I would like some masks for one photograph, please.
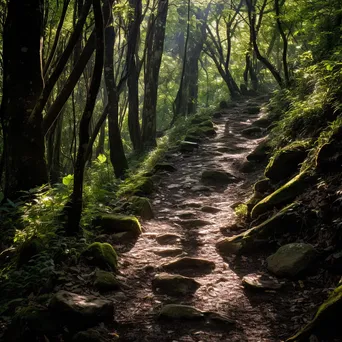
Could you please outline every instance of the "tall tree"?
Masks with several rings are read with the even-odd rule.
[[[41,111],[30,120],[30,116],[38,100],[43,89],[42,62],[42,38],[44,0],[28,0],[22,3],[16,0],[10,0],[8,4],[8,12],[3,35],[3,94],[1,108],[1,120],[4,137],[5,175],[5,195],[9,197],[16,196],[20,190],[27,190],[48,182],[44,151],[44,139],[41,128],[42,116]]]
[[[147,52],[145,70],[145,85],[144,102],[142,116],[142,142],[145,148],[148,148],[156,146],[156,112],[157,104],[158,84],[159,74],[163,51],[167,15],[168,11],[168,0],[158,0],[158,5],[156,17],[153,13],[150,23],[151,35],[149,35],[147,45]]]

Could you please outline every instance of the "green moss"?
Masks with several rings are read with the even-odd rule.
[[[154,216],[152,206],[148,198],[143,197],[133,196],[130,200],[130,209],[132,213],[139,216],[144,219],[148,220],[153,218]],[[141,227],[139,230],[141,231]]]
[[[241,204],[237,206],[234,210],[235,213],[239,219],[243,219],[247,217],[248,209],[246,204]]]
[[[340,323],[340,319],[342,311],[342,286],[339,286],[333,291],[329,297],[319,308],[313,320],[294,336],[288,339],[287,341],[307,341],[312,334],[317,334],[319,338],[321,334],[326,338],[328,337],[341,337],[341,333],[339,336],[330,336],[334,334],[340,333],[338,328],[337,328]]]
[[[107,214],[109,215],[103,215],[94,220],[94,224],[102,229],[105,233],[109,233],[113,234],[118,233],[130,233],[135,236],[141,235],[141,226],[138,219],[134,216],[118,215],[114,215]]]
[[[114,249],[110,244],[106,243],[95,242],[87,247],[83,252],[81,256],[83,260],[85,260],[88,264],[99,267],[101,269],[106,269],[117,270],[118,266],[118,258],[116,253]]]
[[[120,284],[118,280],[115,277],[113,273],[108,272],[101,270],[97,270],[95,276],[94,286],[99,290],[102,291],[110,291],[115,290],[120,288]]]
[[[305,191],[309,184],[313,183],[314,177],[307,172],[302,172],[296,176],[280,188],[259,202],[253,209],[250,216],[254,219],[260,215],[280,205],[286,204],[294,199],[299,195]]]
[[[276,214],[259,225],[248,230],[238,235],[230,237],[218,242],[216,246],[219,251],[222,255],[241,254],[248,253],[258,249],[261,246],[269,243],[269,239],[270,237],[274,238],[275,235],[280,235],[285,232],[289,233],[297,230],[297,218],[293,211],[296,206],[295,204],[291,204]]]
[[[265,170],[265,176],[275,181],[280,181],[290,176],[294,173],[299,170],[299,164],[304,161],[308,153],[308,149],[311,144],[307,141],[297,141],[277,151],[273,156],[270,161]]]

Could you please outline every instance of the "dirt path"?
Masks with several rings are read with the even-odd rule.
[[[285,293],[245,291],[240,281],[244,275],[264,269],[262,256],[255,256],[250,259],[244,258],[225,260],[216,252],[215,243],[224,237],[224,234],[235,234],[223,229],[235,223],[235,214],[231,208],[232,204],[247,199],[251,194],[251,186],[261,174],[261,170],[247,174],[238,173],[238,169],[248,153],[258,144],[258,140],[244,138],[241,134],[242,130],[250,125],[261,113],[254,115],[246,114],[247,103],[243,103],[228,111],[220,118],[215,120],[216,137],[207,140],[200,144],[199,150],[188,154],[177,154],[170,156],[169,161],[178,169],[171,174],[162,176],[158,189],[152,199],[156,219],[143,223],[144,233],[129,252],[122,246],[115,246],[121,254],[121,272],[129,289],[123,293],[117,294],[117,299],[115,319],[119,324],[117,330],[121,341],[280,341],[303,323],[296,315],[303,311],[303,297],[298,295],[298,303],[294,292],[298,286],[293,283]],[[162,271],[161,265],[182,256],[201,258],[215,262],[215,269],[208,274],[199,275],[191,274],[201,285],[194,295],[182,297],[171,297],[154,293],[152,289],[152,278]],[[233,328],[214,328],[192,323],[169,321],[160,322],[156,318],[158,312],[163,305],[172,303],[192,305],[201,310],[213,311],[228,316],[237,322]],[[205,186],[200,182],[201,174],[205,169],[222,169],[242,179],[239,182],[215,188]],[[172,234],[167,244],[161,245],[158,241],[163,234]],[[191,219],[201,219],[209,222],[194,224],[186,224]],[[158,255],[164,248],[174,257],[163,257]],[[203,207],[214,207],[218,209],[216,213],[207,213]]]

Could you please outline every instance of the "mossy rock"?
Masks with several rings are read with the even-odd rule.
[[[315,178],[308,172],[304,171],[292,179],[280,188],[259,202],[253,209],[251,213],[252,220],[254,219],[275,207],[286,204],[294,200],[297,196],[301,194],[313,183]]]
[[[310,267],[312,263],[317,257],[317,253],[313,246],[309,244],[301,243],[292,243],[283,246],[278,249],[276,253],[267,258],[267,266],[268,270],[274,274],[279,277],[294,277],[306,270]]]
[[[96,266],[104,270],[109,269],[115,271],[118,267],[118,258],[116,253],[114,249],[110,244],[106,243],[94,242],[83,251],[81,255],[82,259],[87,263],[91,265]]]
[[[291,341],[302,342],[309,341],[310,336],[314,335],[319,338],[326,340],[327,339],[338,339],[342,338],[342,331],[340,327],[341,323],[342,307],[342,285],[334,290],[330,295],[328,299],[320,306],[317,312],[312,321],[308,324],[300,331],[294,336],[288,339],[287,341]]]
[[[138,196],[142,196],[149,195],[153,193],[155,189],[154,183],[151,177],[142,177],[137,180],[137,185],[134,187],[133,194]]]
[[[56,336],[61,332],[62,326],[61,322],[57,319],[52,314],[49,310],[32,306],[30,306],[19,309],[14,316],[11,323],[5,335],[5,341],[14,342],[40,341],[44,341],[44,336],[50,338]]]
[[[255,121],[254,121],[252,125],[258,127],[263,128],[267,128],[272,124],[272,120],[270,118],[266,117],[263,117],[259,119]]]
[[[154,218],[154,215],[151,203],[149,199],[144,197],[134,196],[129,200],[130,204],[129,208],[131,212],[135,215],[139,216],[144,219],[149,220]],[[141,229],[138,230],[141,231]]]
[[[190,128],[187,132],[187,135],[200,138],[210,137],[216,135],[216,132],[211,121],[206,121],[206,122],[208,125],[210,122],[210,126],[201,125],[194,127]]]
[[[21,266],[25,264],[34,256],[40,253],[44,248],[43,242],[38,238],[34,237],[29,240],[24,242],[20,248],[19,250],[18,261],[18,266]]]
[[[142,231],[139,221],[135,216],[118,215],[114,215],[106,214],[108,215],[103,215],[99,217],[94,220],[94,224],[98,227],[105,233],[112,234],[123,233],[127,233],[135,237],[140,235]],[[135,200],[141,204],[142,202],[140,199]]]
[[[201,142],[202,138],[200,137],[189,134],[190,135],[187,135],[184,139],[184,141],[192,142],[193,143],[197,143],[197,144]]]
[[[97,270],[95,274],[95,278],[94,285],[99,291],[104,291],[102,292],[109,291],[118,290],[120,287],[120,282],[118,281],[113,273],[101,270]]]
[[[254,191],[255,193],[259,193],[263,194],[268,192],[272,190],[273,187],[272,186],[270,180],[266,178],[259,181],[254,184]]]
[[[270,238],[274,239],[276,237],[281,236],[285,233],[295,233],[302,224],[295,212],[296,204],[291,204],[272,217],[263,222],[259,225],[248,230],[238,235],[226,238],[220,241],[215,245],[221,255],[228,256],[236,254],[247,254],[256,251],[262,246],[269,244]]]
[[[271,159],[265,170],[265,176],[273,181],[277,182],[286,179],[295,173],[300,168],[300,164],[304,161],[308,154],[307,149],[307,144],[295,143],[297,144],[292,144],[282,149],[275,154]]]
[[[263,140],[247,157],[247,160],[251,162],[263,162],[267,160],[271,151],[271,146],[270,148],[269,143],[267,140]]]
[[[214,125],[212,121],[210,120],[206,120],[202,122],[199,125],[199,127],[204,128],[212,128],[213,130],[214,126]]]

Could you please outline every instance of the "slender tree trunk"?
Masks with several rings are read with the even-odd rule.
[[[265,65],[265,66],[271,73],[278,84],[281,88],[285,85],[282,78],[279,72],[273,64],[265,57],[261,55],[257,42],[256,20],[256,15],[255,8],[254,4],[252,0],[246,0],[247,7],[250,26],[250,32],[252,39],[254,51],[258,60]]]
[[[145,72],[145,92],[142,119],[142,140],[144,148],[150,148],[156,146],[156,113],[157,101],[158,85],[159,73],[163,51],[167,15],[168,11],[168,0],[159,0],[158,7],[157,16],[154,23],[153,34],[149,38],[152,42],[147,54],[147,60]]]
[[[280,9],[279,0],[275,0],[275,6],[276,18],[278,30],[282,39],[283,43],[283,50],[282,59],[284,74],[285,82],[285,86],[289,86],[290,85],[290,81],[288,65],[287,60],[288,40],[284,31],[280,18]]]
[[[1,109],[1,119],[4,137],[5,169],[5,197],[17,197],[20,190],[28,190],[37,186],[47,183],[48,179],[44,153],[44,139],[41,128],[42,115],[38,114],[31,122],[29,118],[43,88],[41,57],[41,42],[43,23],[43,0],[28,0],[23,3],[15,0],[11,0],[8,5],[8,13],[4,28],[3,41],[3,65],[4,69],[3,82],[3,95]]]
[[[93,74],[86,101],[85,107],[80,121],[79,134],[79,144],[75,167],[73,191],[71,198],[71,203],[66,204],[66,208],[68,218],[67,225],[67,235],[74,235],[78,233],[80,229],[80,221],[82,212],[83,200],[83,189],[84,171],[87,158],[87,151],[90,139],[89,132],[89,127],[91,120],[101,82],[104,56],[104,28],[101,7],[100,0],[93,0],[93,8],[95,20],[96,36],[96,54]]]
[[[127,60],[128,78],[127,82],[128,90],[128,125],[130,137],[134,151],[138,151],[142,149],[141,138],[141,132],[139,120],[139,95],[138,88],[139,74],[136,62],[138,39],[140,35],[140,27],[142,12],[142,7],[141,0],[130,0],[130,5],[133,10],[134,8],[134,15],[129,25],[128,34]]]
[[[105,31],[105,52],[104,75],[108,99],[107,109],[108,117],[109,140],[110,146],[110,157],[112,165],[114,169],[115,176],[118,178],[123,178],[128,168],[128,164],[126,159],[121,137],[118,120],[119,112],[119,93],[115,83],[114,72],[114,53],[115,33],[114,28],[111,24]]]

